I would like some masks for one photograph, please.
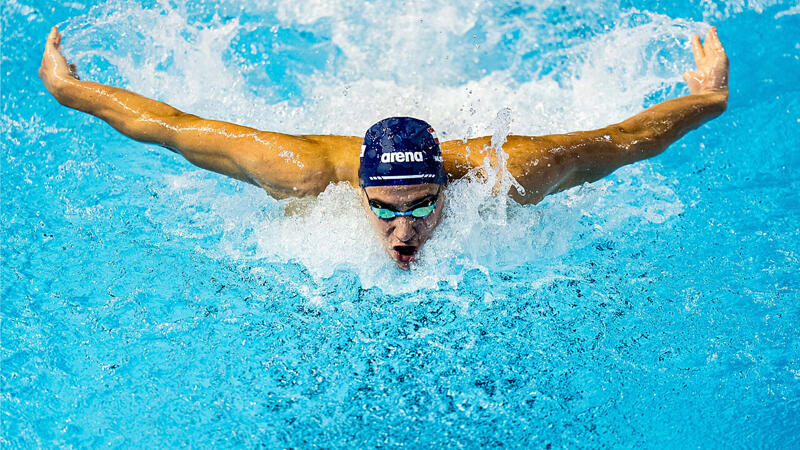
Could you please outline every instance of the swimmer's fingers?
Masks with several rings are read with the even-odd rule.
[[[708,32],[706,38],[706,47],[711,51],[717,54],[725,55],[725,52],[718,36],[716,27],[711,27]]]
[[[691,39],[692,46],[692,50],[694,55],[695,63],[698,67],[702,64],[703,60],[705,57],[705,53],[699,37],[698,35],[693,35]]]
[[[45,72],[49,66],[50,58],[48,58],[48,54],[50,53],[52,48],[55,48],[56,37],[58,33],[56,27],[53,27],[48,35],[45,46],[39,71],[39,76],[44,79]]]
[[[723,79],[727,80],[727,75],[729,64],[728,58],[726,53],[717,34],[716,26],[709,31],[709,36],[707,39],[707,46],[714,56],[713,63],[715,67],[714,70],[718,72]]]
[[[56,54],[61,55],[60,45],[61,43],[61,35],[58,31],[57,27],[54,26],[51,30],[48,36],[44,52],[45,56],[55,53]]]
[[[57,26],[52,27],[47,39],[47,47],[50,48],[59,49],[61,42],[61,35],[57,27]]]
[[[51,30],[48,35],[47,42],[47,46],[54,46],[58,35],[58,31],[56,26],[55,26],[51,28]]]
[[[699,91],[702,78],[697,72],[688,71],[683,74],[683,77],[687,84],[690,90],[690,92],[694,93]]]
[[[696,35],[692,37],[692,47],[697,67],[694,71],[687,71],[683,77],[687,83],[691,93],[713,92],[727,91],[728,85],[728,60],[717,33],[716,27],[711,27],[706,34],[704,42],[700,43],[700,37]]]

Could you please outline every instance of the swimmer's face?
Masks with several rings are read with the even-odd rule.
[[[408,270],[411,262],[415,259],[420,248],[431,236],[434,230],[441,220],[444,196],[439,184],[423,184],[419,185],[393,186],[372,186],[360,190],[361,201],[371,224],[386,250],[395,262],[401,269]],[[374,206],[387,208],[392,210],[404,212],[423,205],[428,205],[435,200],[436,206],[431,214],[423,218],[417,218],[410,216],[398,216],[388,220],[380,219],[371,209],[367,198]]]

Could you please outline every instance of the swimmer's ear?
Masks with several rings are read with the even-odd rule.
[[[80,80],[80,79],[77,73],[77,69],[75,64],[69,64],[69,71],[71,76],[78,80]]]

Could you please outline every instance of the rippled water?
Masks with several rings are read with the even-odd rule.
[[[343,447],[362,446],[669,447],[800,447],[800,181],[800,86],[800,8],[792,1],[616,2],[429,2],[405,1],[225,2],[111,1],[97,4],[11,1],[4,6],[2,37],[2,239],[2,435],[2,446],[192,446]],[[687,136],[658,158],[623,168],[605,180],[555,195],[538,205],[523,207],[491,195],[490,185],[464,180],[449,186],[445,220],[410,274],[397,270],[374,239],[350,186],[332,186],[315,200],[277,202],[254,187],[198,170],[168,151],[128,141],[97,119],[61,107],[45,92],[36,74],[46,32],[55,23],[63,29],[65,52],[84,78],[121,86],[200,115],[282,132],[361,135],[373,122],[390,115],[412,115],[429,121],[446,139],[575,131],[617,122],[658,101],[687,93],[680,76],[692,63],[687,37],[715,24],[732,61],[730,105],[726,114]]]

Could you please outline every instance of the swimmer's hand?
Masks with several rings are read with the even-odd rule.
[[[48,36],[43,55],[41,66],[39,70],[39,76],[43,81],[45,86],[49,92],[59,99],[58,93],[63,85],[71,80],[79,80],[76,71],[75,65],[69,63],[63,55],[61,51],[61,36],[57,27],[53,27]]]
[[[683,76],[692,94],[699,94],[715,92],[722,92],[727,94],[728,88],[728,81],[729,63],[726,54],[717,34],[716,27],[711,27],[707,33],[704,45],[697,34],[692,37],[692,48],[697,67],[697,71],[687,71]]]

